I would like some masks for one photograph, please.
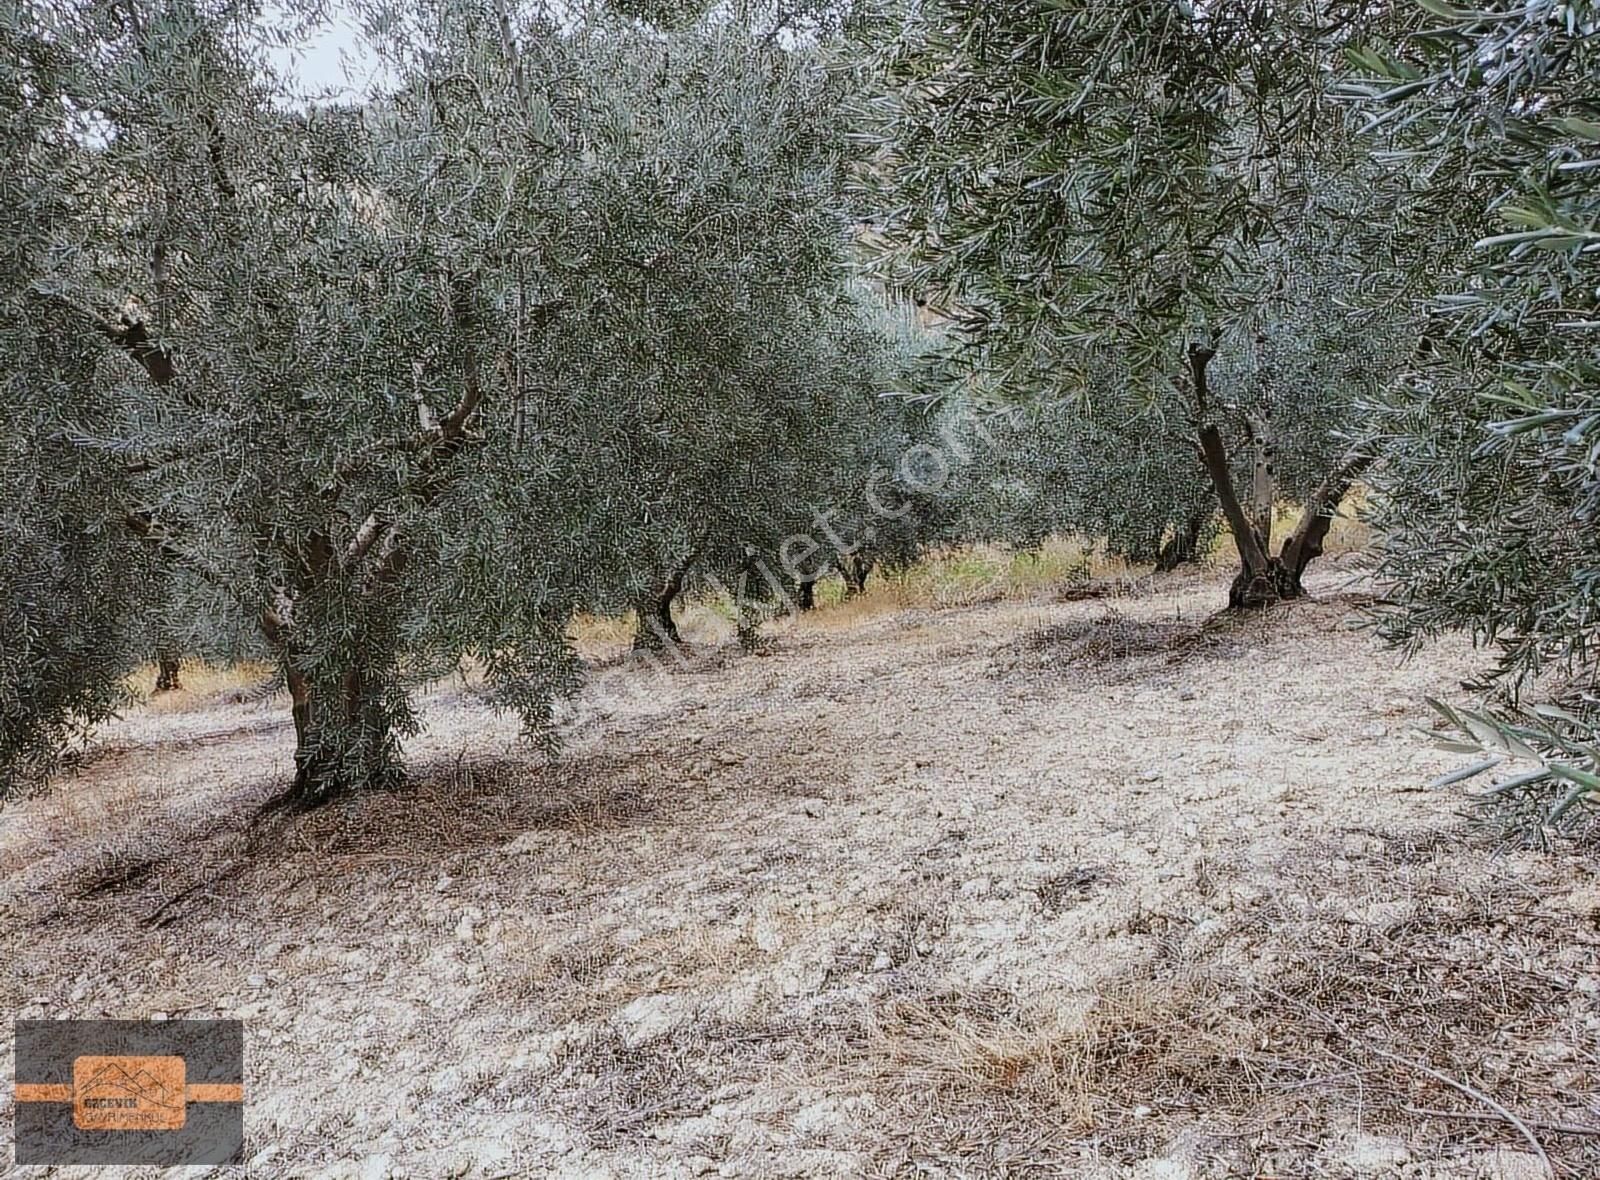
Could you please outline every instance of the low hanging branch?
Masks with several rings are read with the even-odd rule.
[[[152,382],[158,386],[166,386],[174,380],[176,373],[173,357],[167,349],[152,340],[145,324],[123,315],[114,320],[89,308],[83,307],[58,292],[36,292],[36,296],[44,302],[85,322],[97,333],[128,354],[143,367]]]

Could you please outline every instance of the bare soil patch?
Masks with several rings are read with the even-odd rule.
[[[0,959],[0,1007],[26,1016],[239,1016],[246,1020],[251,1176],[1033,1176],[1181,1180],[1243,1176],[1492,1178],[1599,1175],[1600,874],[1590,852],[1510,848],[1457,814],[1456,795],[1420,789],[1453,761],[1420,738],[1428,693],[1459,697],[1473,653],[1445,644],[1404,665],[1347,623],[1355,603],[1331,595],[1252,619],[1208,622],[1224,584],[1175,578],[1109,601],[1015,601],[871,614],[860,609],[772,623],[767,657],[711,645],[667,672],[635,659],[601,664],[570,717],[566,754],[553,763],[515,743],[514,725],[450,684],[428,694],[409,787],[297,816],[254,817],[288,773],[291,736],[274,701],[213,699],[129,714],[55,791],[0,815],[0,919],[18,952]]]

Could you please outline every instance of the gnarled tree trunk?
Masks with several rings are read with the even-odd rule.
[[[642,598],[635,603],[637,627],[633,646],[635,650],[659,650],[667,646],[678,646],[682,641],[672,613],[672,604],[679,594],[696,555],[691,553],[665,578],[657,591]]]
[[[1174,571],[1181,565],[1197,561],[1200,556],[1200,539],[1205,527],[1206,519],[1204,515],[1196,513],[1188,518],[1162,545],[1156,559],[1155,568],[1158,572],[1168,573]]]
[[[1252,512],[1248,515],[1233,485],[1226,449],[1217,426],[1210,421],[1206,372],[1215,349],[1195,343],[1188,352],[1198,419],[1198,442],[1201,460],[1210,478],[1240,555],[1241,568],[1230,587],[1229,606],[1234,609],[1255,609],[1304,595],[1303,575],[1312,560],[1319,556],[1334,514],[1354,481],[1372,463],[1372,455],[1356,452],[1346,457],[1308,498],[1302,520],[1275,557],[1271,552],[1271,440],[1252,427],[1259,446],[1252,497]]]
[[[395,787],[402,781],[399,741],[392,712],[383,699],[382,680],[355,666],[333,683],[320,682],[291,666],[285,670],[296,734],[295,779],[280,801],[296,809],[310,809],[356,790]]]
[[[876,563],[869,559],[853,554],[841,559],[839,569],[845,584],[845,598],[852,598],[864,593],[868,579]]]

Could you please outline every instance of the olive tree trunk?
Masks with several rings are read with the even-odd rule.
[[[875,562],[868,558],[853,554],[842,559],[839,563],[839,569],[845,584],[845,598],[852,598],[864,593],[868,579],[875,566]]]
[[[1304,593],[1303,576],[1312,561],[1322,553],[1323,544],[1340,502],[1356,479],[1372,463],[1372,455],[1357,452],[1348,455],[1308,498],[1300,523],[1274,556],[1271,551],[1271,441],[1252,429],[1259,445],[1251,508],[1248,514],[1233,483],[1228,455],[1220,432],[1209,416],[1207,368],[1216,351],[1208,346],[1193,344],[1188,349],[1192,387],[1197,409],[1199,452],[1240,555],[1240,569],[1230,586],[1229,605],[1231,609],[1257,609],[1282,600],[1300,598]]]
[[[157,649],[157,676],[154,688],[156,695],[182,689],[180,677],[181,655],[174,647],[163,644]]]
[[[1200,558],[1200,539],[1205,529],[1206,517],[1197,513],[1192,515],[1162,544],[1156,559],[1155,568],[1158,572],[1169,573],[1185,564],[1197,562]]]
[[[677,647],[682,641],[672,611],[672,604],[681,592],[688,572],[694,562],[695,554],[691,554],[664,578],[657,590],[643,597],[635,603],[637,627],[633,646],[635,650],[660,650],[668,646]]]

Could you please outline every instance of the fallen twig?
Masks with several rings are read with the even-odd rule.
[[[1503,1122],[1502,1118],[1495,1113],[1461,1112],[1407,1106],[1401,1109],[1408,1115],[1448,1119]],[[1555,1134],[1600,1137],[1600,1127],[1587,1127],[1573,1124],[1523,1120],[1529,1128]]]
[[[1422,1073],[1483,1105],[1516,1130],[1540,1160],[1546,1175],[1555,1180],[1556,1172],[1544,1148],[1528,1124],[1514,1112],[1477,1088],[1453,1078],[1424,1063],[1383,1049],[1348,1029],[1330,1014],[1272,988],[1263,986],[1263,991],[1300,1009],[1336,1032],[1346,1040],[1381,1058]]]

